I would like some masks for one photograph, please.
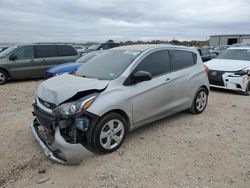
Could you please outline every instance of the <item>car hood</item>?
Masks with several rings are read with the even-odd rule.
[[[47,102],[49,102],[58,105],[69,99],[75,95],[79,92],[87,91],[92,90],[101,90],[105,89],[108,85],[110,81],[93,79],[91,78],[85,78],[72,75],[68,74],[64,74],[52,78],[42,82],[38,88],[37,93],[37,97]]]
[[[82,63],[74,62],[69,62],[71,63],[67,63],[59,65],[52,67],[51,68],[47,70],[47,72],[52,73],[56,73],[67,72],[71,72],[77,69],[81,64]]]
[[[205,63],[204,63],[210,70],[214,70],[229,71],[238,71],[243,69],[247,67],[250,67],[250,61],[236,60],[220,59],[214,59]]]

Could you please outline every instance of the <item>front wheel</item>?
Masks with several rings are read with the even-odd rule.
[[[0,85],[1,85],[7,82],[8,77],[6,72],[0,69]]]
[[[92,139],[93,139],[93,147],[96,152],[101,154],[110,153],[118,149],[122,144],[126,136],[128,130],[128,126],[126,121],[124,117],[121,115],[117,113],[112,112],[107,114],[103,116],[97,124],[94,131]]]
[[[202,113],[205,109],[207,105],[208,97],[208,92],[205,88],[201,87],[197,92],[193,101],[193,102],[192,106],[190,110],[193,114],[198,114]]]

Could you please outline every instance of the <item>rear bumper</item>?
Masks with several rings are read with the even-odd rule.
[[[93,154],[82,145],[78,143],[79,144],[71,144],[65,141],[63,137],[61,136],[60,131],[58,126],[55,130],[55,137],[54,141],[51,145],[47,144],[42,134],[39,129],[41,126],[37,120],[35,118],[31,125],[31,128],[36,139],[39,144],[42,148],[46,156],[55,161],[62,164],[78,164],[84,159],[91,156]]]

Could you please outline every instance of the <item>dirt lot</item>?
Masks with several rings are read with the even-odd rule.
[[[13,82],[0,87],[0,124],[1,128],[0,135],[0,187],[116,187],[246,187],[250,187],[250,97],[238,95],[234,93],[217,90],[211,91],[207,110],[200,115],[194,115],[184,112],[162,120],[130,133],[120,150],[105,156],[96,155],[83,161],[82,165],[74,166],[64,166],[53,162],[46,158],[40,148],[36,143],[29,126],[32,119],[31,110],[31,104],[37,87],[41,81],[28,81]],[[45,181],[44,184],[38,181]]]

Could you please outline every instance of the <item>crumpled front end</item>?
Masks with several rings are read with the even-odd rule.
[[[208,76],[210,85],[212,87],[222,88],[232,90],[246,92],[247,90],[248,84],[250,81],[250,74],[239,71],[233,71],[235,72],[213,70],[209,70]]]
[[[32,130],[37,141],[43,149],[45,154],[51,159],[62,164],[78,164],[84,159],[92,155],[88,140],[88,134],[90,134],[90,130],[89,126],[97,121],[97,117],[94,115],[86,113],[87,112],[67,117],[61,117],[54,115],[50,109],[42,105],[38,98],[37,101],[33,106],[34,108],[33,114],[35,117],[31,126]]]

